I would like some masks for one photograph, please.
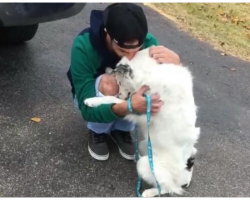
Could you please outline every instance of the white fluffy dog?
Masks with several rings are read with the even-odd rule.
[[[110,96],[90,98],[84,101],[86,105],[95,107],[101,104],[122,102],[138,90],[142,85],[146,85],[150,87],[148,94],[153,94],[158,93],[164,104],[161,108],[160,112],[155,115],[151,116],[150,134],[153,152],[153,161],[156,178],[161,187],[161,194],[171,193],[182,194],[183,190],[182,188],[189,185],[191,180],[194,161],[194,156],[197,151],[194,146],[198,139],[200,133],[200,129],[195,127],[196,119],[196,106],[194,101],[192,79],[190,71],[185,67],[176,66],[172,64],[158,64],[154,59],[150,57],[148,49],[139,51],[131,61],[123,57],[115,69],[110,72],[114,73],[119,87],[119,98]],[[125,119],[132,121],[137,124],[140,128],[139,134],[145,139],[140,142],[140,152],[141,156],[137,164],[137,170],[142,179],[154,187],[153,188],[145,190],[141,196],[152,197],[157,195],[158,191],[154,177],[150,169],[147,152],[147,120],[145,115],[128,114]]]

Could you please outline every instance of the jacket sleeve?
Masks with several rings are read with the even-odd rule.
[[[119,117],[114,114],[111,109],[112,104],[104,104],[94,108],[86,106],[83,101],[88,98],[95,97],[95,87],[94,70],[92,67],[90,62],[88,62],[88,58],[86,53],[84,50],[84,46],[83,42],[76,38],[72,47],[71,56],[71,72],[73,84],[75,89],[76,97],[79,103],[79,108],[81,112],[83,119],[89,122],[109,123],[115,120]]]
[[[159,44],[158,40],[155,38],[153,34],[149,33],[148,33],[146,37],[146,39],[144,43],[144,48],[147,48],[153,46],[153,45],[158,46]]]

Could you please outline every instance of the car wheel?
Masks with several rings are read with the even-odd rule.
[[[11,44],[17,44],[26,41],[31,40],[35,35],[38,28],[38,24],[34,24],[34,25],[21,26],[5,27],[1,27],[0,30],[0,43]]]

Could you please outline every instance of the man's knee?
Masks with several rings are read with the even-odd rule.
[[[113,122],[111,123],[100,123],[88,122],[87,124],[87,128],[93,131],[98,134],[105,133],[109,134],[112,128],[113,124]]]
[[[134,130],[135,124],[129,121],[123,119],[119,119],[115,121],[113,127],[113,129],[118,130],[125,131],[129,132]]]

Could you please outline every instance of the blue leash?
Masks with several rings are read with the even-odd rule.
[[[145,97],[146,97],[147,107],[147,118],[148,136],[148,153],[149,163],[151,171],[154,176],[157,185],[158,191],[158,196],[160,197],[161,192],[161,188],[156,178],[154,171],[153,161],[153,157],[151,141],[149,131],[150,126],[151,110],[151,98],[150,96],[146,94]],[[135,130],[135,158],[137,162],[139,160],[139,156],[138,139],[138,130],[136,125]],[[141,197],[140,191],[141,185],[141,178],[138,174],[138,177],[136,187],[136,192],[138,197]],[[133,113],[131,98],[129,98],[128,101],[128,108],[129,112]]]

